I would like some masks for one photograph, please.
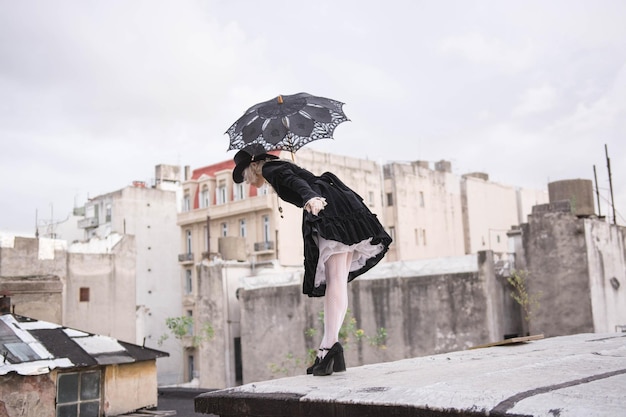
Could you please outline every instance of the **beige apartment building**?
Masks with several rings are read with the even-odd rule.
[[[383,262],[400,261],[459,256],[485,250],[501,253],[508,252],[507,230],[525,221],[533,205],[547,203],[548,191],[527,190],[490,182],[486,173],[472,173],[460,177],[452,173],[450,161],[439,161],[431,168],[428,161],[394,162],[382,166],[374,161],[319,152],[304,147],[295,154],[281,152],[279,157],[291,160],[316,174],[331,171],[356,191],[379,218],[394,240]],[[183,277],[183,313],[189,317],[199,316],[198,299],[198,264],[204,260],[243,261],[252,271],[256,266],[274,263],[284,267],[301,267],[303,263],[303,249],[301,235],[301,209],[281,201],[268,185],[260,189],[232,182],[233,160],[226,161],[192,170],[186,168],[181,211],[177,217],[181,232],[181,252],[178,257]],[[186,379],[191,380],[198,372],[197,347],[186,342]],[[211,317],[201,317],[197,322],[211,321]],[[231,336],[239,338],[236,329]],[[201,324],[195,323],[196,332]]]

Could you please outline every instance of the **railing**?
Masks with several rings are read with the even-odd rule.
[[[178,257],[178,261],[181,262],[187,262],[192,261],[194,260],[194,256],[193,253],[186,253],[182,254],[179,254]]]
[[[97,217],[91,217],[89,218],[85,218],[78,221],[78,227],[81,228],[90,228],[98,226],[99,222]]]
[[[274,242],[272,241],[268,241],[264,242],[258,242],[254,244],[254,250],[257,252],[262,251],[273,250],[274,248]]]

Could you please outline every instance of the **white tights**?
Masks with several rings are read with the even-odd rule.
[[[352,260],[352,252],[335,253],[329,257],[325,264],[326,286],[326,290],[324,298],[324,335],[319,348],[331,348],[338,340],[339,336],[339,332],[344,321],[348,306],[348,276],[349,270]],[[327,351],[321,350],[318,355],[323,358]]]

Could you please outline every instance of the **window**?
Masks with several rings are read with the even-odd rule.
[[[264,215],[263,218],[263,232],[264,242],[270,242],[270,220],[268,215]]]
[[[112,207],[111,203],[107,203],[105,207],[105,222],[111,222],[112,212]]]
[[[227,201],[227,195],[225,181],[221,181],[219,184],[218,188],[216,190],[216,203],[219,204],[225,204]]]
[[[200,196],[200,208],[205,208],[209,207],[209,190],[207,185],[203,185]]]
[[[187,317],[190,318],[189,323],[187,330],[187,335],[193,336],[194,332],[193,315],[193,311],[191,310],[187,310]]]
[[[387,198],[387,206],[393,206],[393,195],[392,193],[388,193],[386,194]]]
[[[423,208],[424,206],[425,208],[424,194],[421,190],[419,193],[419,206]]]
[[[226,223],[221,223],[221,236],[224,237],[228,236],[228,224]]]
[[[191,210],[191,205],[189,191],[187,190],[186,189],[184,194],[183,201],[183,205],[182,210],[183,212],[187,212]]]
[[[240,235],[242,237],[246,237],[247,235],[246,224],[246,220],[244,219],[240,219],[239,223]]]
[[[193,293],[192,273],[192,269],[186,269],[185,272],[185,293],[189,295]]]
[[[262,187],[258,188],[257,195],[261,196],[262,195],[267,195],[269,192],[268,184],[266,182]]]
[[[68,373],[61,373],[57,375],[57,394],[56,417],[74,416],[79,417],[100,417],[101,390],[100,389],[101,383],[100,370],[96,371],[91,371]]]
[[[79,290],[79,301],[82,302],[89,302],[90,300],[90,289],[87,287],[81,287]]]
[[[234,345],[235,367],[235,380],[237,384],[243,384],[242,354],[241,343],[241,338],[237,336],[234,340]]]
[[[204,226],[204,234],[203,232],[204,240],[204,250],[207,251],[208,251],[209,247],[209,235],[208,226]]]
[[[234,200],[236,201],[244,199],[244,184],[242,183],[238,184],[235,184],[234,189]]]
[[[192,355],[188,355],[187,361],[188,363],[188,380],[191,381],[193,380],[195,371],[194,366],[194,356]]]
[[[427,244],[426,234],[426,230],[424,229],[422,229],[422,242],[425,247]]]
[[[191,230],[186,230],[186,244],[187,254],[191,254],[192,252],[192,235]]]
[[[373,207],[374,205],[374,192],[370,191],[369,190],[368,197],[368,202],[370,207]]]
[[[389,234],[393,241],[395,241],[395,227],[391,226],[393,227],[389,227]]]

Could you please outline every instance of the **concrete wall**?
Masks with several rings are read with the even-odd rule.
[[[519,333],[519,319],[505,318],[519,316],[519,311],[507,299],[509,288],[504,278],[495,276],[491,251],[476,256],[476,265],[472,271],[429,275],[388,273],[377,268],[349,285],[349,308],[357,326],[372,338],[381,327],[387,330],[387,338],[382,349],[371,345],[366,337],[357,342],[353,334],[344,347],[348,366],[397,360],[412,357],[458,350],[485,343],[501,340],[504,334]],[[322,299],[308,298],[302,295],[300,284],[239,290],[241,308],[241,330],[244,383],[302,374],[307,366],[308,349],[316,349],[322,336],[319,314],[323,310]]]
[[[75,244],[70,248],[71,252],[68,259],[68,275],[65,319],[63,325],[97,334],[108,336],[131,343],[135,343],[135,275],[135,236],[126,235],[120,237],[108,253],[96,247],[96,243],[104,243],[96,239],[91,242],[92,251],[89,248],[90,244]],[[80,293],[82,287],[89,290],[89,301],[80,301]]]
[[[535,212],[522,227],[524,257],[521,261],[529,273],[528,286],[531,293],[541,293],[541,300],[530,326],[531,333],[543,333],[547,336],[555,336],[589,332],[617,332],[616,326],[626,326],[626,270],[625,229],[596,218],[580,218],[570,212],[570,205],[549,204],[536,208]]]
[[[12,373],[0,377],[0,417],[28,417],[32,416],[43,417],[54,417],[56,413],[55,405],[56,401],[56,377],[52,374],[47,374],[32,376],[26,376]]]
[[[46,321],[57,323],[63,323],[64,285],[67,279],[67,245],[65,241],[43,238],[39,239],[0,234],[0,291],[10,291],[15,313]]]
[[[589,268],[589,274],[590,292],[592,307],[593,324],[595,332],[607,332],[620,331],[615,326],[621,326],[626,330],[626,257],[625,244],[626,234],[624,228],[593,219],[579,220],[584,222],[587,251],[587,261]]]
[[[542,294],[539,304],[529,326],[530,334],[542,333],[547,337],[579,333],[594,332],[594,328],[589,271],[588,248],[583,221],[570,213],[560,212],[547,212],[530,215],[528,224],[522,225],[522,229],[528,274],[528,289],[531,294]]]
[[[35,276],[33,277],[0,277],[0,293],[10,293],[12,311],[16,314],[54,323],[62,323],[63,317],[62,303],[63,293],[63,284],[58,276]]]
[[[465,238],[465,253],[475,253],[479,251],[490,250],[501,253],[506,253],[508,245],[507,232],[512,226],[519,224],[517,190],[513,187],[495,183],[479,178],[471,176],[464,176],[461,183],[464,201],[463,207],[464,223],[466,231]]]
[[[66,277],[66,257],[67,245],[66,241],[43,238],[39,239],[7,235],[0,234],[0,276],[37,276],[56,275],[64,282]]]
[[[233,338],[240,336],[233,332],[228,314],[230,300],[235,294],[228,295],[227,291],[228,285],[228,273],[224,271],[224,263],[214,263],[210,264],[202,263],[198,268],[198,292],[195,307],[195,328],[194,332],[198,332],[207,322],[213,327],[215,336],[212,340],[204,342],[194,350],[189,350],[188,353],[195,353],[195,361],[199,374],[199,386],[209,388],[223,388],[235,385],[235,362]],[[249,270],[245,268],[239,275],[245,274]],[[234,279],[237,274],[236,269],[232,274]],[[234,316],[233,320],[238,326],[238,320]]]

